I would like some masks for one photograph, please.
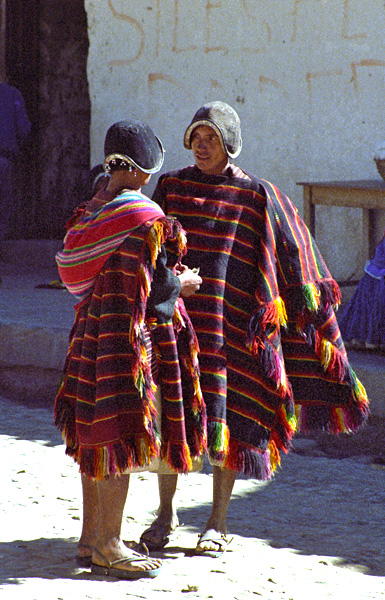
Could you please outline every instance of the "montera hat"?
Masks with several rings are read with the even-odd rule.
[[[124,168],[129,166],[138,168],[142,171],[150,174],[158,172],[162,166],[164,158],[164,150],[161,142],[151,129],[147,124],[133,119],[114,123],[108,130],[105,137],[104,150],[105,155],[104,168],[106,172],[110,171],[113,166],[119,164],[120,167]]]
[[[239,116],[233,108],[224,102],[218,101],[213,101],[202,106],[195,114],[184,135],[184,147],[191,150],[191,136],[194,129],[201,125],[206,125],[214,129],[219,137],[223,149],[230,158],[235,158],[240,154],[242,147],[241,129]]]

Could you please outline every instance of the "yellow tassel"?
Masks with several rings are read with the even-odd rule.
[[[140,351],[140,357],[142,365],[147,365],[147,353],[146,348],[145,346],[141,346]]]
[[[321,353],[320,359],[325,371],[327,371],[329,365],[332,357],[333,351],[333,344],[327,340],[322,338],[320,351]]]
[[[360,380],[357,377],[356,379],[354,393],[357,400],[361,403],[365,405],[368,404],[368,399],[366,391],[363,385]]]
[[[145,270],[143,264],[142,265],[141,263],[139,272],[140,280],[141,284],[144,290],[146,296],[148,297],[150,292],[150,282],[148,276],[148,275]]]
[[[158,255],[160,251],[161,245],[164,240],[164,228],[163,224],[158,220],[151,228],[148,235],[148,245],[150,249],[151,255],[151,260],[154,268],[155,268]]]
[[[187,465],[188,470],[191,471],[192,469],[192,461],[189,448],[187,444],[185,444],[186,459]]]
[[[287,315],[286,308],[285,304],[283,300],[279,295],[274,301],[275,306],[277,311],[278,317],[280,324],[283,328],[287,326]]]
[[[270,461],[271,471],[274,472],[281,462],[280,454],[274,441],[271,441],[268,446],[268,450],[270,455]]]
[[[201,402],[203,401],[203,397],[199,380],[196,378],[194,378],[193,382],[194,394],[200,403]]]
[[[172,322],[173,320],[173,326],[178,330],[182,329],[180,328],[185,328],[185,323],[183,319],[177,304],[176,303],[174,312]]]
[[[180,250],[181,253],[185,248],[187,244],[187,239],[186,235],[184,231],[178,231],[177,237],[179,250]]]

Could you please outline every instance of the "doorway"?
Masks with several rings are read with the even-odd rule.
[[[83,0],[0,0],[5,20],[5,67],[9,82],[22,92],[32,127],[32,132],[28,143],[18,158],[15,209],[8,237],[15,239],[53,239],[62,238],[65,231],[64,224],[74,208],[87,197],[89,186],[90,154],[90,105],[87,76],[88,37],[86,13]]]

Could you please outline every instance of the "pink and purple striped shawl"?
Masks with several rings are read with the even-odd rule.
[[[88,296],[102,267],[108,258],[124,240],[128,236],[145,222],[150,222],[160,217],[164,217],[164,213],[157,204],[140,193],[126,190],[115,198],[107,192],[101,192],[95,197],[105,203],[97,205],[95,210],[86,209],[82,217],[74,226],[70,228],[64,240],[64,248],[56,254],[56,258],[60,276],[67,289],[79,299],[83,299]]]

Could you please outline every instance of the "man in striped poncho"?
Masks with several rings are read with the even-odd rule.
[[[198,292],[186,299],[186,306],[199,339],[200,351],[201,386],[207,408],[209,458],[213,468],[213,503],[212,512],[196,548],[197,552],[216,555],[226,549],[226,514],[237,472],[261,480],[269,479],[280,460],[280,453],[288,451],[293,433],[320,430],[332,432],[354,431],[365,421],[368,411],[366,393],[349,364],[333,310],[340,300],[339,290],[306,227],[289,199],[273,185],[246,173],[229,161],[240,154],[242,143],[239,117],[230,106],[222,102],[212,102],[198,109],[185,133],[184,145],[193,152],[196,165],[161,175],[153,197],[167,213],[179,219],[187,234],[188,252],[184,260],[191,267],[199,267],[203,282]],[[177,524],[177,516],[172,502],[178,476],[160,476],[160,507],[158,518],[141,536],[148,546],[159,547],[167,543],[168,535]]]

